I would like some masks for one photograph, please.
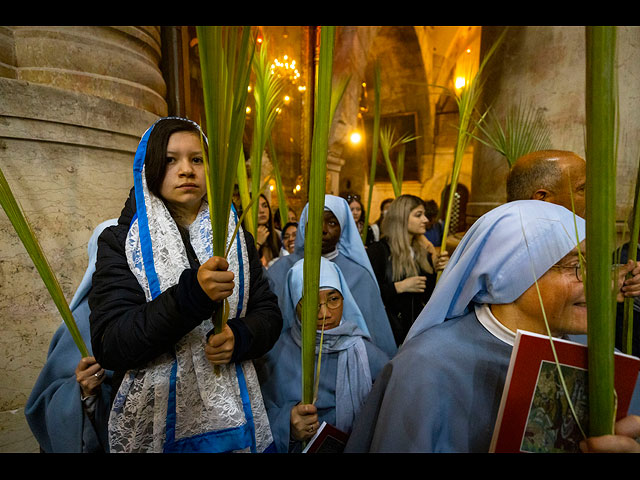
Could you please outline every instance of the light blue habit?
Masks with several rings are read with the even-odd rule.
[[[35,384],[25,407],[25,415],[31,430],[43,451],[50,453],[91,453],[108,451],[107,424],[110,407],[111,388],[109,382],[112,375],[112,371],[105,371],[106,378],[97,397],[93,422],[83,410],[80,385],[76,382],[75,371],[81,356],[64,322],[54,334],[50,345],[46,362]],[[94,231],[88,243],[89,264],[83,278],[69,306],[81,335],[84,340],[90,355],[92,355],[90,335],[88,297],[97,254],[97,239],[105,228],[116,224],[117,218],[101,223]]]
[[[372,382],[390,357],[370,342],[369,338],[357,325],[363,325],[364,321],[338,265],[321,257],[320,289],[334,288],[343,294],[343,312],[341,324],[337,327],[324,332],[318,399],[315,403],[320,421],[325,421],[348,433],[355,417],[371,388]],[[274,347],[266,357],[259,372],[263,396],[276,446],[279,453],[300,451],[301,445],[297,442],[290,441],[290,413],[292,408],[301,401],[302,395],[300,322],[296,315],[296,306],[302,296],[303,266],[305,260],[300,260],[288,271],[286,285],[283,315],[289,324]],[[318,331],[316,349],[317,353],[321,335]]]
[[[336,256],[325,255],[333,262],[338,265],[358,306],[367,324],[364,332],[370,336],[372,342],[392,357],[397,350],[394,338],[380,294],[379,287],[361,238],[347,202],[343,198],[331,195],[325,195],[325,210],[330,210],[336,217],[340,225],[341,233],[337,247]],[[295,244],[294,253],[280,258],[267,270],[270,287],[279,299],[279,307],[283,309],[284,288],[287,272],[298,261],[304,257],[304,247],[308,210],[308,203],[301,212]],[[287,318],[284,314],[283,331],[289,326]]]
[[[453,254],[430,300],[414,324],[398,354],[383,370],[356,422],[346,452],[488,452],[513,345],[500,339],[479,322],[474,308],[482,304],[502,304],[512,302],[531,286],[541,276],[575,247],[585,234],[583,219],[576,217],[577,233],[572,212],[555,204],[534,200],[507,203],[498,207],[478,219],[465,235]]]

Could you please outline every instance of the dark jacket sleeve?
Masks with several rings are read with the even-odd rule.
[[[124,249],[124,241],[129,227],[122,224],[104,231],[98,242],[98,256],[89,301],[91,309],[91,334],[93,351],[98,362],[105,368],[122,371],[138,367],[161,354],[170,350],[177,341],[204,320],[210,318],[219,305],[208,297],[197,282],[197,268],[185,269],[178,282],[148,303],[143,291],[128,266]],[[251,241],[248,246],[251,269],[249,298],[246,317],[239,319],[230,320],[229,325],[234,334],[236,344],[232,361],[240,361],[259,356],[270,349],[277,339],[281,329],[282,321],[275,297],[271,292],[262,272],[262,267]]]
[[[127,226],[121,224],[105,230],[99,238],[96,266],[89,298],[92,347],[97,360],[104,368],[121,371],[142,366],[146,362],[169,350],[183,336],[205,319],[210,317],[217,305],[206,295],[197,282],[197,269],[186,269],[181,275],[178,283],[166,290],[150,302],[146,301],[144,292],[128,266],[124,249]]]
[[[390,249],[386,241],[381,240],[374,243],[367,248],[367,253],[379,286],[383,302],[386,306],[391,305],[398,301],[398,295],[394,283],[386,271],[391,268]]]
[[[251,234],[244,230],[248,253],[250,269],[250,289],[246,315],[241,318],[228,320],[228,324],[234,333],[235,341],[234,353],[230,361],[241,361],[260,357],[268,352],[278,339],[282,329],[282,317],[277,298],[270,288],[266,274],[254,245],[254,240]]]

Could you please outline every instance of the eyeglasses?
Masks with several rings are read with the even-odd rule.
[[[550,268],[565,269],[573,269],[575,272],[576,279],[580,282],[584,281],[583,280],[582,269],[580,265],[581,264],[579,264],[574,266],[558,265],[554,265]],[[586,262],[583,262],[584,269],[586,270]]]
[[[318,311],[319,313],[321,308],[324,304],[328,309],[334,310],[341,307],[343,303],[343,299],[341,295],[332,295],[327,301],[322,303],[318,302]],[[302,308],[302,299],[298,303],[297,308],[299,315]]]

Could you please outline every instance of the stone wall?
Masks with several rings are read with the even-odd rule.
[[[552,129],[551,140],[554,148],[574,151],[581,156],[585,155],[584,135],[585,109],[585,26],[514,26],[509,29],[504,46],[487,66],[490,76],[485,88],[484,104],[490,104],[498,113],[504,113],[515,102],[522,100],[542,109]],[[618,221],[624,220],[632,204],[640,146],[640,115],[637,108],[640,89],[640,64],[637,60],[640,47],[640,27],[618,27],[618,60],[620,119],[621,130],[619,144],[617,201],[618,209],[616,217]],[[474,156],[474,171],[483,171],[483,175],[473,175],[471,202],[467,210],[469,222],[498,205],[506,201],[506,177],[509,169],[506,160],[494,151],[478,143]],[[500,27],[483,27],[483,48],[488,48],[500,33]]]
[[[160,69],[160,27],[21,27],[0,27],[0,166],[38,237],[69,302],[87,267],[87,242],[95,226],[107,219],[118,216],[131,187],[133,156],[140,136],[159,115],[166,115],[165,86]],[[23,408],[44,362],[52,335],[61,323],[61,318],[29,257],[4,213],[0,212],[0,315],[3,333],[0,337],[0,443],[0,452],[37,452],[38,447],[24,420]]]

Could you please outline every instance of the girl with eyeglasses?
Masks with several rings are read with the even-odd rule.
[[[285,330],[274,347],[260,363],[258,374],[261,381],[262,393],[278,453],[301,452],[304,442],[313,438],[323,420],[348,434],[354,419],[380,370],[389,361],[389,356],[371,342],[366,323],[350,291],[339,266],[321,257],[320,285],[317,321],[316,354],[322,348],[321,366],[318,391],[313,404],[301,404],[301,329],[300,318],[302,295],[304,259],[299,261],[287,273],[283,314],[291,328]]]

